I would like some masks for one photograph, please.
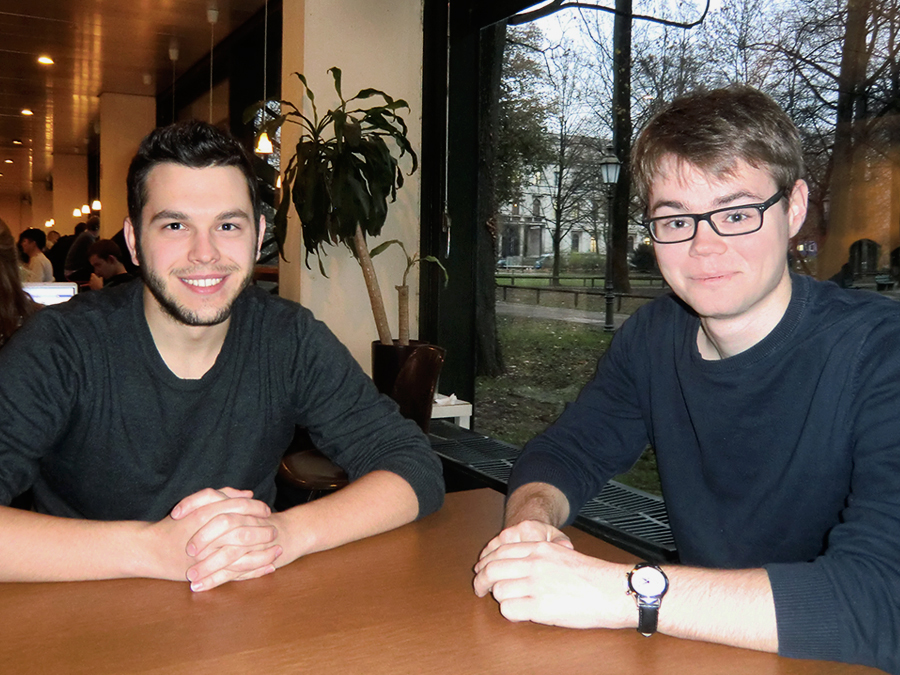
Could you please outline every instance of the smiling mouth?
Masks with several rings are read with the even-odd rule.
[[[725,272],[727,273],[719,273],[700,275],[694,277],[695,281],[703,282],[716,281],[723,280],[731,278],[734,274]]]
[[[192,279],[182,278],[181,281],[188,285],[201,288],[205,288],[215,286],[223,281],[224,277],[217,277],[213,278]]]

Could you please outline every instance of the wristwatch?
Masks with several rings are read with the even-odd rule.
[[[668,578],[658,566],[646,562],[637,564],[627,575],[628,589],[627,593],[634,596],[639,611],[639,624],[637,630],[643,635],[648,637],[657,631],[658,615],[662,600],[668,589]]]

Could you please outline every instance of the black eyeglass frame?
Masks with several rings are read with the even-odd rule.
[[[699,225],[702,221],[706,221],[717,235],[724,237],[744,236],[759,231],[762,227],[764,220],[764,213],[788,194],[788,189],[781,189],[764,202],[755,204],[744,204],[720,208],[701,214],[676,214],[646,219],[644,224],[654,242],[660,244],[677,244],[692,240],[696,235],[699,229]],[[760,221],[757,227],[749,231],[737,233],[722,233],[715,225],[711,217],[717,213],[742,209],[757,209],[760,214]],[[677,240],[661,241],[655,236],[652,225],[656,221],[680,217],[691,218],[696,222],[692,233],[689,237]]]

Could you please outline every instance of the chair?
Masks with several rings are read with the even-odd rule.
[[[276,508],[281,511],[294,505],[307,502],[344,487],[349,482],[346,473],[318,450],[314,445],[305,429],[298,427],[293,440],[280,464],[276,481],[278,489]],[[430,345],[422,345],[415,349],[402,365],[391,390],[391,397],[396,401],[403,416],[414,421],[427,435],[429,426],[437,381],[444,359],[445,352],[442,348]]]
[[[277,493],[275,506],[277,510],[284,510],[298,504],[311,501],[343,487],[349,482],[346,472],[335,464],[315,447],[306,429],[297,426],[294,438],[281,461],[276,478]]]

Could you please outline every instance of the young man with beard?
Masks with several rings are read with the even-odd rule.
[[[0,581],[74,580],[137,576],[189,581],[195,592],[267,574],[299,557],[396,527],[436,510],[444,497],[440,466],[423,434],[380,394],[339,341],[304,308],[249,286],[264,230],[254,173],[243,147],[208,124],[193,122],[155,130],[145,139],[129,170],[126,240],[144,281],[82,296],[39,313],[4,349],[0,361],[0,505],[32,487],[36,513],[0,506]],[[297,425],[306,427],[319,448],[347,471],[352,483],[332,495],[279,513],[272,512],[277,467]]]
[[[679,98],[649,122],[635,144],[632,166],[661,271],[674,292],[640,309],[618,332],[592,380],[552,426],[528,444],[511,474],[504,530],[486,546],[475,568],[474,588],[478,596],[493,595],[507,619],[576,627],[633,628],[800,657],[863,663],[900,674],[900,318],[897,302],[789,273],[786,260],[789,239],[797,234],[806,216],[808,194],[798,130],[773,100],[750,87],[738,86]],[[621,565],[581,555],[561,531],[609,478],[630,468],[648,442],[655,447],[663,493],[682,565]]]

